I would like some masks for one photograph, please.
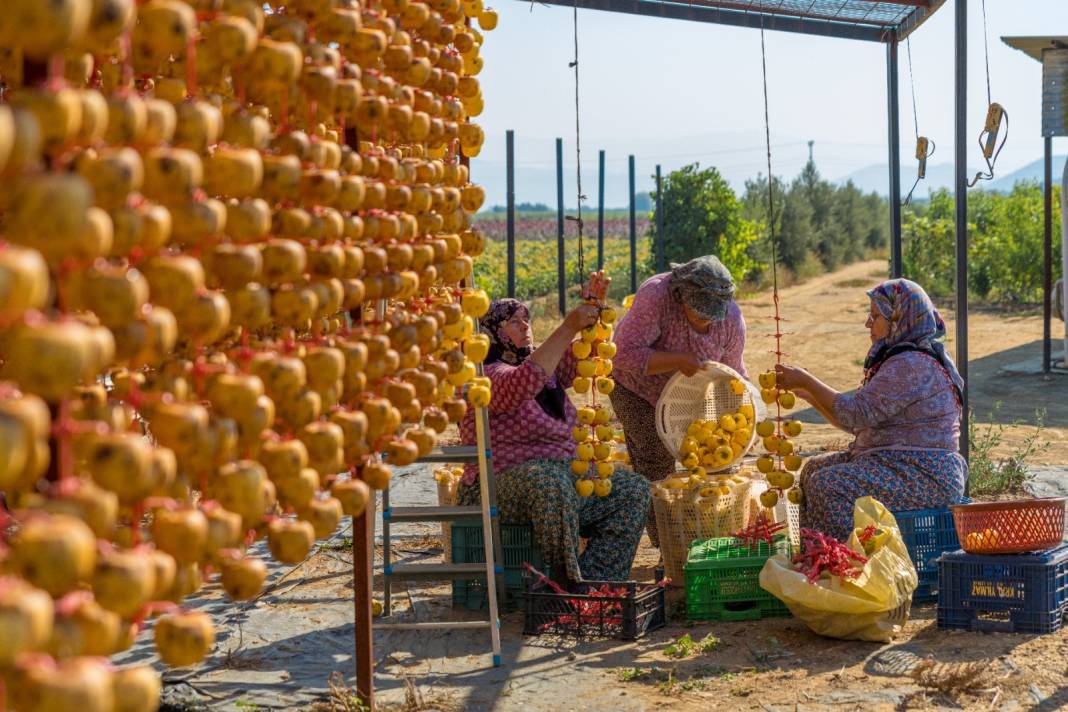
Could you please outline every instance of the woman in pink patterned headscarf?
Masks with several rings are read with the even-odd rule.
[[[570,345],[580,330],[597,322],[598,308],[587,303],[575,308],[541,345],[534,347],[528,307],[515,299],[495,300],[479,323],[492,342],[484,367],[492,385],[489,409],[490,440],[502,523],[531,524],[548,574],[562,583],[577,584],[585,580],[627,580],[650,503],[650,491],[645,481],[631,471],[616,468],[610,494],[605,497],[579,497],[570,465],[576,449],[571,430],[577,425],[576,410],[563,389],[576,377],[576,361]],[[473,505],[479,503],[478,469],[468,464],[458,494],[458,504]],[[462,442],[476,444],[474,413],[471,409],[461,424]],[[587,546],[580,556],[579,547],[582,538],[587,537]]]

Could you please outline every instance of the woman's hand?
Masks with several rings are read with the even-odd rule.
[[[572,333],[576,333],[583,329],[596,323],[599,316],[599,310],[597,306],[590,304],[581,304],[565,316],[563,324],[570,329]]]
[[[676,361],[676,370],[681,372],[688,377],[695,375],[698,371],[702,370],[706,362],[692,353],[680,352],[674,354]]]
[[[803,391],[807,393],[813,381],[811,374],[804,369],[783,364],[777,364],[775,368],[776,374],[776,383],[780,388],[796,391]]]

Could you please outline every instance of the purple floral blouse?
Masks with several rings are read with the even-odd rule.
[[[948,376],[935,359],[920,352],[906,352],[893,356],[885,361],[871,380],[854,392],[838,395],[833,404],[833,413],[841,425],[856,436],[851,448],[854,452],[877,448],[936,449],[956,452],[959,448],[961,406]]]
[[[646,370],[649,358],[656,351],[683,352],[693,353],[699,358],[723,363],[748,378],[743,359],[743,353],[746,337],[746,326],[738,305],[733,301],[729,304],[726,317],[722,322],[713,322],[708,332],[704,334],[695,331],[689,323],[682,308],[669,288],[670,272],[653,276],[642,284],[637,292],[632,306],[619,324],[614,339],[618,351],[613,361],[613,375],[619,384],[655,405],[668,381],[674,373],[647,375]]]

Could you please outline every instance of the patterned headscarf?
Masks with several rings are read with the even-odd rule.
[[[964,386],[963,380],[942,342],[946,333],[944,321],[928,296],[921,286],[907,279],[895,279],[884,282],[867,293],[878,311],[891,324],[888,336],[873,343],[865,361],[865,383],[873,377],[882,363],[895,354],[907,351],[920,351],[929,355],[939,362],[960,395]]]
[[[671,264],[670,285],[675,297],[691,308],[703,317],[715,321],[722,321],[726,316],[728,306],[735,292],[735,287],[731,273],[715,256],[702,256],[681,264]]]
[[[517,299],[503,298],[492,302],[487,312],[480,320],[481,331],[490,338],[490,347],[484,365],[500,361],[513,366],[521,365],[534,350],[531,346],[518,346],[512,343],[501,331],[502,326],[518,312],[522,312],[529,320],[529,308]],[[565,409],[566,391],[558,382],[553,386],[546,385],[534,398],[546,413],[555,419],[565,420]]]

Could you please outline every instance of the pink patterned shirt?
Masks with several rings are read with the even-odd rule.
[[[617,346],[613,374],[619,384],[655,405],[664,387],[674,373],[647,375],[646,370],[650,356],[657,351],[694,353],[700,359],[720,362],[738,371],[743,377],[749,378],[742,358],[747,332],[739,306],[732,299],[723,322],[713,322],[707,334],[696,332],[689,323],[681,306],[669,288],[671,273],[662,273],[649,278],[638,289],[632,306],[619,324],[614,339]]]
[[[551,459],[570,460],[574,452],[574,443],[571,436],[572,429],[576,424],[576,410],[569,397],[564,399],[565,420],[557,420],[546,413],[535,399],[544,386],[559,383],[569,385],[576,375],[575,366],[576,360],[569,348],[554,372],[551,376],[529,358],[517,367],[498,361],[485,366],[485,375],[491,379],[491,399],[489,407],[490,442],[494,472],[499,474],[512,467],[534,459]],[[475,414],[474,409],[469,408],[460,426],[461,442],[467,445],[476,445]],[[477,480],[478,470],[477,464],[466,464],[462,483],[470,485]]]

